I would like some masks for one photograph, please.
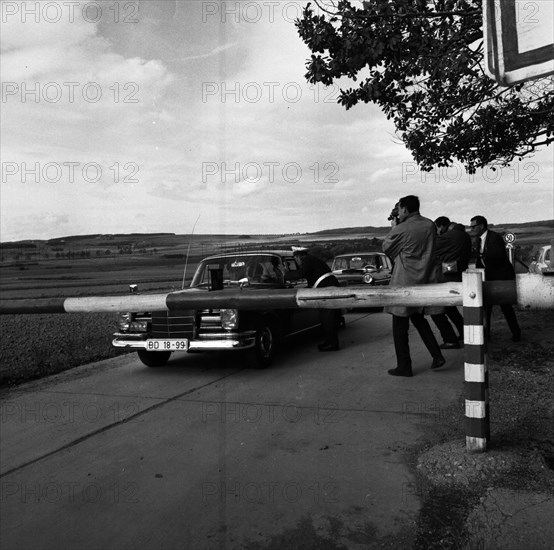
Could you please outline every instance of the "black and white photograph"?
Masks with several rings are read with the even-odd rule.
[[[554,547],[554,99],[554,0],[0,0],[0,168],[0,546],[1,550],[548,550]]]

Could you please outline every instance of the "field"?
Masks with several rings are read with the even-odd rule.
[[[129,284],[137,284],[140,292],[166,292],[187,286],[200,259],[210,254],[228,250],[242,250],[258,248],[277,249],[298,245],[309,246],[329,262],[336,254],[357,250],[380,250],[380,241],[389,229],[384,228],[353,228],[298,235],[199,235],[195,236],[167,234],[145,235],[91,235],[41,241],[29,241],[1,244],[0,283],[2,300],[87,296],[118,295],[129,293]],[[4,315],[0,317],[0,386],[10,386],[27,380],[62,371],[72,367],[127,352],[111,348],[110,339],[116,325],[113,314],[58,314],[54,315]],[[500,232],[513,231],[516,235],[516,256],[522,261],[516,264],[517,272],[526,272],[525,266],[539,247],[550,242],[553,222],[536,222],[532,224],[495,227]]]

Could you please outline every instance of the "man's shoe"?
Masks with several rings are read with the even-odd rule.
[[[445,358],[443,356],[439,356],[434,358],[430,368],[432,369],[436,369],[442,367],[446,362]]]
[[[323,343],[318,345],[318,350],[323,352],[332,351],[337,351],[340,349],[338,345]]]
[[[438,347],[441,349],[459,349],[461,348],[460,343],[456,342],[445,342]]]
[[[512,341],[515,342],[519,342],[521,339],[521,332],[517,332],[512,335]]]
[[[388,370],[388,374],[393,376],[412,377],[412,372],[410,371],[405,370],[401,370],[397,368],[393,369]]]

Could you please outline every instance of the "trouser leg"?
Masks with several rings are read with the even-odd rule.
[[[409,328],[409,317],[392,316],[393,337],[397,362],[397,368],[402,371],[406,371],[411,373],[412,369],[409,345],[409,338],[408,334]]]
[[[464,326],[463,317],[456,306],[449,306],[445,308],[445,312],[447,316],[452,322],[456,327],[460,338],[464,338]]]
[[[518,337],[520,336],[521,332],[516,316],[514,309],[511,305],[502,305],[501,309],[505,317],[511,332],[513,336]]]
[[[340,310],[330,309],[319,309],[319,316],[322,326],[324,335],[324,341],[325,343],[333,346],[338,345],[338,331],[340,314]]]
[[[432,319],[439,330],[442,338],[446,343],[450,343],[457,344],[458,340],[453,328],[448,319],[445,313],[437,314],[431,315]]]
[[[422,313],[415,313],[410,316],[410,319],[420,335],[421,338],[433,358],[442,357],[442,354],[438,344],[430,326]]]
[[[484,307],[484,329],[485,337],[487,340],[490,338],[491,326],[492,306],[491,305],[487,305],[485,306]]]

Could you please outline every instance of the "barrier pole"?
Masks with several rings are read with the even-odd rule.
[[[484,318],[482,273],[477,270],[468,270],[462,274],[464,332],[464,384],[466,428],[466,448],[468,452],[485,452],[490,438],[488,374],[487,365],[487,355],[484,326]]]

